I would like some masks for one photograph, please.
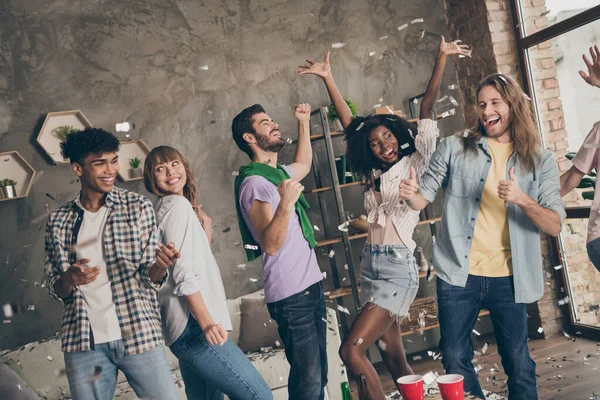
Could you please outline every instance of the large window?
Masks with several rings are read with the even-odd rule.
[[[578,150],[594,123],[600,120],[600,89],[587,85],[579,75],[578,70],[587,71],[581,54],[589,55],[588,48],[595,44],[600,45],[600,0],[511,0],[518,33],[517,41],[523,81],[535,104],[539,126],[545,146],[556,154],[563,172],[570,167],[569,154]],[[593,190],[588,188],[576,191],[564,198],[568,211],[568,217],[563,230],[556,242],[556,267],[562,280],[559,284],[559,295],[567,305],[569,312],[567,321],[574,330],[595,338],[600,338],[600,274],[589,261],[586,250],[587,224],[591,201],[584,199],[582,192]]]

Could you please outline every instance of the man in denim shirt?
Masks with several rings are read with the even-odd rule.
[[[537,301],[543,294],[543,277],[540,241],[540,230],[555,237],[559,233],[566,213],[560,195],[559,172],[552,153],[542,148],[534,120],[532,104],[516,82],[503,74],[494,74],[483,80],[477,88],[479,122],[477,127],[462,137],[456,136],[443,140],[432,157],[429,170],[423,177],[419,188],[414,178],[403,180],[400,186],[401,195],[413,209],[420,210],[433,201],[440,186],[445,190],[443,218],[432,258],[437,274],[437,291],[443,362],[446,372],[464,375],[465,392],[484,398],[472,364],[473,348],[471,334],[481,308],[489,309],[504,369],[508,376],[509,400],[537,400],[535,365],[528,352],[526,303]]]

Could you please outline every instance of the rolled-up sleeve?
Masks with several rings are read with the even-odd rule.
[[[157,291],[161,289],[168,277],[168,273],[156,283],[151,280],[149,273],[150,269],[156,261],[155,253],[158,243],[158,229],[156,223],[156,218],[152,204],[147,198],[141,198],[141,208],[139,222],[140,239],[142,244],[142,252],[140,260],[140,265],[138,269],[142,280],[147,286]]]
[[[207,241],[200,240],[193,235],[194,230],[191,225],[197,217],[187,199],[181,196],[173,196],[159,213],[159,224],[163,243],[167,243],[172,242],[181,254],[181,258],[170,268],[174,285],[173,292],[176,296],[187,296],[200,291],[200,278],[195,271],[194,265],[193,254],[198,251],[197,247],[206,245]],[[211,249],[201,249],[207,251]]]
[[[544,151],[540,171],[538,202],[542,207],[552,210],[558,213],[562,223],[566,217],[566,213],[563,201],[560,195],[560,180],[558,166],[554,157],[550,151]]]
[[[72,299],[72,294],[66,299],[61,298],[55,291],[54,286],[56,282],[63,274],[55,249],[53,230],[53,214],[51,214],[47,220],[45,234],[45,252],[46,256],[45,261],[45,277],[47,289],[51,297],[60,302],[65,303]]]
[[[453,138],[447,138],[439,143],[437,148],[433,153],[429,165],[420,182],[420,191],[426,201],[430,203],[434,201],[436,195],[446,178],[447,178],[449,166],[450,142]]]

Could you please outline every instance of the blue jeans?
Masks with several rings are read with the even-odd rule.
[[[326,348],[327,315],[324,296],[321,282],[317,282],[301,292],[279,301],[267,304],[271,317],[278,323],[278,331],[283,342],[287,359],[291,367],[288,382],[289,400],[323,400],[328,370]]]
[[[231,400],[269,400],[273,398],[270,388],[240,349],[229,339],[222,345],[211,345],[207,340],[197,321],[190,315],[186,328],[180,336],[169,348],[179,360],[180,369],[185,386],[186,395],[188,400],[223,400],[225,393]]]
[[[588,255],[592,263],[599,272],[600,270],[600,238],[597,238],[588,243],[586,247],[587,247]]]
[[[118,370],[122,371],[138,397],[142,399],[167,400],[180,400],[174,382],[166,356],[164,347],[160,346],[136,355],[125,355],[123,340],[118,340],[105,343],[95,344],[95,350],[79,352],[64,353],[64,357],[68,381],[72,396],[74,400],[113,400],[116,385]]]
[[[447,373],[464,375],[464,391],[484,399],[483,394],[471,361],[473,357],[472,331],[482,307],[489,310],[504,370],[508,377],[509,400],[538,400],[536,388],[535,362],[530,358],[527,341],[527,321],[526,304],[515,302],[513,277],[492,278],[469,275],[465,287],[454,286],[437,277],[438,310],[441,334],[440,346],[443,356],[443,364]]]

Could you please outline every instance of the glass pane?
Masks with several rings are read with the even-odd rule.
[[[519,3],[524,21],[525,36],[530,35],[540,30],[571,17],[600,4],[600,0],[519,0]]]
[[[600,89],[589,85],[580,77],[578,70],[588,71],[582,59],[582,54],[586,54],[590,60],[589,49],[595,39],[600,44],[600,22],[594,22],[571,31],[527,50],[527,57],[530,69],[533,94],[545,146],[555,154],[562,174],[572,166],[569,152],[577,152],[593,126],[600,118]],[[588,219],[570,219],[565,222],[561,236],[568,282],[569,295],[574,313],[573,320],[586,324],[600,327],[598,308],[600,304],[600,275],[589,261],[586,248]],[[590,206],[592,200],[585,200],[583,194],[590,191],[593,198],[594,187],[576,189],[562,199],[567,207]]]

